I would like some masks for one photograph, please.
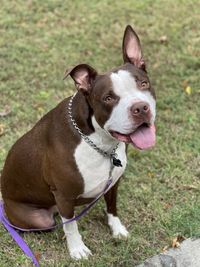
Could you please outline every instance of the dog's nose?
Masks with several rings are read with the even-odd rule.
[[[142,116],[149,115],[150,111],[150,107],[148,103],[146,102],[141,101],[139,102],[138,102],[134,104],[133,105],[131,108],[131,112],[134,117],[138,117],[144,115]]]

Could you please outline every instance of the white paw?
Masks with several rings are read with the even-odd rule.
[[[120,219],[116,216],[111,215],[113,214],[108,214],[108,223],[110,227],[114,238],[127,238],[129,234],[125,226],[121,223]]]
[[[113,237],[116,238],[127,238],[129,234],[125,226],[121,224],[118,229],[113,230]]]
[[[85,259],[87,259],[89,255],[92,255],[91,251],[86,247],[82,240],[82,238],[80,234],[79,233],[76,221],[73,221],[73,222],[66,224],[64,224],[63,228],[67,239],[67,243],[69,252],[71,257],[76,260]],[[63,222],[65,222],[68,220],[62,217],[61,217]]]
[[[69,246],[69,252],[71,257],[76,260],[85,259],[87,259],[89,255],[92,255],[91,251],[87,248],[83,242],[81,241],[80,243],[75,246],[77,247],[70,248]]]

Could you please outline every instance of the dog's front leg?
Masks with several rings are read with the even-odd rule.
[[[88,258],[89,255],[91,255],[91,251],[87,248],[82,240],[82,238],[78,230],[78,227],[76,221],[75,221],[68,223],[63,226],[63,229],[65,233],[67,240],[68,247],[69,251],[71,257],[75,259]],[[61,216],[63,224],[64,223],[68,221],[70,220]]]
[[[110,227],[114,238],[124,238],[128,237],[128,232],[126,228],[121,222],[118,216],[117,215],[117,192],[119,181],[117,181],[115,185],[106,193],[104,197],[106,202],[107,208],[108,224]]]
[[[78,230],[78,227],[76,221],[72,221],[72,222],[64,224],[63,229],[65,233],[67,241],[68,249],[71,257],[76,260],[84,258],[88,258],[88,256],[92,254],[90,250],[86,247]],[[53,191],[56,201],[59,213],[60,213],[63,224],[64,223],[68,221],[74,217],[74,202],[72,201],[66,200],[66,198],[62,195],[56,191]]]

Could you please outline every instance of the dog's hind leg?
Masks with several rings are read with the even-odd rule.
[[[117,215],[117,192],[119,181],[119,179],[114,186],[106,193],[104,197],[106,202],[107,207],[108,225],[109,225],[113,235],[113,237],[118,238],[125,238],[128,236],[128,232],[126,228],[121,222],[118,216]]]
[[[4,206],[6,215],[11,223],[16,226],[22,228],[26,229],[35,228],[33,229],[47,228],[52,226],[56,223],[54,221],[52,209],[38,208],[37,208],[32,205],[30,205],[22,203],[15,202],[11,200],[6,199],[5,201],[4,199]]]

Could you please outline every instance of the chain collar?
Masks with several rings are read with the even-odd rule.
[[[111,162],[112,162],[113,166],[122,167],[121,161],[118,158],[117,160],[117,155],[116,151],[118,147],[119,143],[114,147],[111,153],[109,153],[103,150],[96,145],[88,136],[84,134],[78,126],[72,115],[72,106],[73,100],[76,94],[75,94],[70,98],[68,106],[68,115],[72,124],[77,131],[80,135],[85,141],[88,144],[95,150],[100,154],[105,157],[110,158]]]

